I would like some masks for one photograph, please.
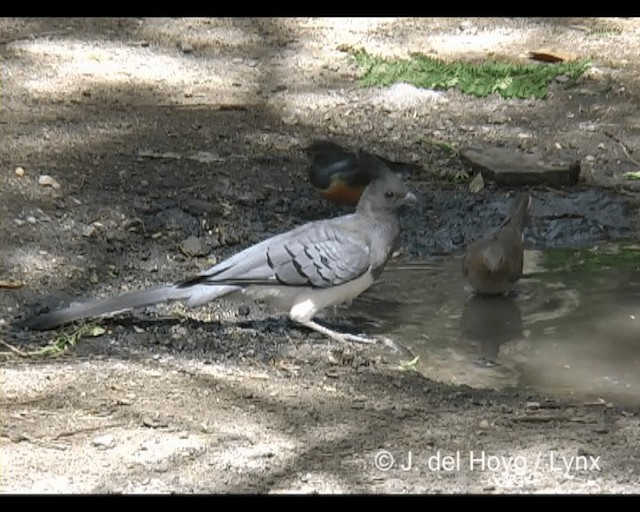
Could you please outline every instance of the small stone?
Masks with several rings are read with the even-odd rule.
[[[531,401],[533,402],[527,402],[525,406],[526,408],[531,409],[536,409],[540,408],[540,404],[539,402],[535,402]]]
[[[488,429],[490,428],[490,424],[488,420],[484,419],[486,420],[482,420],[479,425],[479,428],[484,429]]]
[[[37,221],[35,217],[33,216],[27,216],[26,221],[31,224],[36,224]]]
[[[208,255],[212,249],[211,245],[202,237],[191,236],[181,242],[180,247],[181,252],[187,256],[192,257],[200,257]]]
[[[142,421],[143,425],[148,427],[151,428],[163,428],[168,427],[168,422],[165,420],[161,418],[153,418],[146,416],[142,418]]]
[[[25,172],[24,168],[20,167],[16,167],[15,171],[15,175],[20,177],[24,176]]]
[[[95,233],[96,229],[93,225],[86,225],[82,230],[82,236],[85,237],[90,237]]]
[[[49,175],[41,175],[38,179],[38,183],[42,186],[47,186],[51,187],[55,189],[59,189],[62,187],[56,179]]]
[[[186,54],[192,53],[194,50],[194,46],[189,43],[183,43],[185,42],[179,44],[181,45],[179,46],[181,51]]]
[[[474,27],[473,23],[471,21],[467,20],[463,21],[459,24],[459,30],[462,31],[469,31],[473,29]]]
[[[591,163],[592,163],[597,159],[592,155],[588,155],[586,156],[585,157],[585,161]]]
[[[111,434],[107,434],[101,436],[95,437],[92,442],[94,446],[106,449],[112,448],[115,444],[115,437]]]
[[[25,224],[25,221],[21,219],[16,218],[12,221],[18,226],[21,226]]]

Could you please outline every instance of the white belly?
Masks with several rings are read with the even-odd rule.
[[[351,300],[359,295],[371,286],[374,280],[370,273],[366,273],[356,279],[341,285],[328,288],[309,288],[284,286],[256,287],[248,287],[245,294],[257,300],[263,300],[273,304],[289,312],[289,317],[295,322],[311,320],[317,312],[327,307]]]

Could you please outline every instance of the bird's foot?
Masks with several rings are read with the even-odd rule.
[[[318,332],[331,339],[342,343],[353,342],[367,344],[375,344],[380,343],[386,347],[391,348],[394,352],[398,352],[402,350],[393,340],[385,337],[371,337],[346,333],[341,333],[312,321],[300,322],[304,325],[309,328]]]
[[[336,336],[329,336],[337,341],[344,342],[348,341],[361,343],[368,344],[373,344],[377,343],[377,339],[367,337],[362,335],[357,335],[346,333],[339,333],[335,332]]]

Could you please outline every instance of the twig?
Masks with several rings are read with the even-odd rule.
[[[640,167],[640,162],[632,158],[626,146],[617,138],[613,135],[607,132],[608,131],[603,131],[604,134],[619,144],[629,161],[633,163],[635,165]]]
[[[65,437],[70,437],[79,434],[93,432],[98,430],[119,427],[126,424],[122,422],[118,422],[106,425],[102,425],[91,427],[80,428],[76,430],[68,431],[63,431],[50,438],[53,441],[58,440]]]
[[[22,357],[26,357],[29,355],[28,354],[20,350],[8,343],[3,340],[0,340],[0,344],[8,348],[13,352],[17,354]]]
[[[0,280],[0,288],[12,289],[16,289],[21,287],[24,286],[24,282],[19,280]]]

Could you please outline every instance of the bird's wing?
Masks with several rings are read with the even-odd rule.
[[[311,223],[284,234],[279,235],[246,249],[206,271],[194,279],[184,282],[180,286],[188,286],[192,284],[227,285],[276,285],[305,286],[325,288],[342,284],[357,278],[367,271],[371,266],[369,240],[366,229],[357,229],[357,221],[347,222],[343,217],[340,222],[324,221]]]

